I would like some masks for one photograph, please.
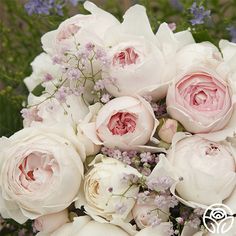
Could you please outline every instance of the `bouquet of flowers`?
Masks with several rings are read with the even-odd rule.
[[[24,128],[9,138],[4,137],[0,138],[0,214],[5,218],[12,218],[20,224],[32,219],[38,236],[66,236],[103,236],[108,233],[114,236],[165,236],[220,235],[225,232],[230,236],[236,236],[236,222],[234,218],[236,211],[236,91],[236,44],[221,39],[219,48],[208,42],[196,43],[189,30],[174,33],[169,24],[161,23],[156,34],[152,30],[144,6],[135,5],[128,9],[121,23],[112,15],[90,2],[85,2],[84,7],[92,14],[84,15],[80,14],[63,21],[56,30],[46,33],[41,39],[44,52],[37,56],[32,63],[33,73],[24,80],[30,94],[22,112]],[[221,219],[224,223],[222,231],[214,230]],[[214,204],[222,204],[226,209],[212,208]]]

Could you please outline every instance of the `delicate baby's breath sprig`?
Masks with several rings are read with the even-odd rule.
[[[102,74],[109,62],[107,58],[106,53],[104,49],[90,42],[84,45],[82,45],[76,42],[76,39],[74,39],[74,43],[76,47],[76,51],[70,50],[65,48],[61,49],[61,53],[52,57],[53,63],[59,65],[61,68],[61,74],[60,78],[53,78],[50,74],[46,74],[41,86],[45,87],[45,89],[42,93],[45,97],[45,99],[35,104],[28,106],[28,108],[35,107],[37,108],[39,105],[48,100],[55,98],[62,106],[66,105],[67,107],[66,100],[68,96],[73,95],[81,97],[86,105],[93,104],[96,102],[100,102],[104,104],[108,102],[112,97],[106,90],[105,87],[107,83],[115,84],[116,80],[115,78],[106,77],[106,79],[103,78]]]

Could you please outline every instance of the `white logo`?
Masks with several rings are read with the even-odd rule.
[[[229,231],[232,227],[234,220],[233,213],[231,209],[227,206],[223,204],[214,204],[210,206],[209,206],[204,213],[203,217],[203,221],[204,225],[208,231],[214,234],[223,234]]]

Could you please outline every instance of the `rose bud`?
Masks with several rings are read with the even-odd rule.
[[[174,135],[178,130],[178,122],[176,120],[167,118],[168,119],[162,118],[160,121],[160,128],[158,132],[158,136],[165,142],[167,143],[171,143]]]

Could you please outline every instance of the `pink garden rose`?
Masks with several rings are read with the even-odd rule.
[[[16,133],[8,139],[4,137],[0,139],[0,203],[0,212],[3,218],[11,218],[20,223],[24,223],[28,219],[35,219],[41,216],[55,213],[66,209],[70,204],[76,200],[83,174],[83,166],[82,159],[85,159],[84,146],[77,140],[73,130],[70,126],[66,126],[64,131],[58,127],[50,128],[39,127],[35,128],[26,128]],[[67,139],[67,134],[70,139]]]
[[[172,117],[182,123],[186,130],[193,133],[206,133],[216,131],[224,128],[231,118],[233,111],[232,91],[228,83],[221,78],[215,73],[208,73],[199,71],[186,74],[173,82],[168,91],[167,98],[167,111]]]
[[[156,126],[158,121],[155,118],[151,106],[144,100],[140,98],[136,98],[132,97],[124,96],[112,100],[105,105],[103,107],[98,113],[96,121],[96,132],[97,136],[102,142],[105,146],[112,147],[117,147],[126,150],[134,148],[135,146],[142,145],[146,144],[151,138]]]
[[[168,221],[169,215],[169,210],[166,206],[159,210],[157,210],[157,207],[154,202],[155,197],[147,199],[144,203],[142,203],[136,202],[136,203],[132,210],[132,214],[136,224],[141,229],[151,226],[152,226],[153,221],[151,220],[156,219],[157,215],[159,220],[160,218],[160,221],[164,222]]]
[[[112,115],[109,121],[108,126],[109,131],[114,135],[118,135],[122,136],[128,133],[131,133],[135,131],[137,118],[136,116],[130,113],[126,112],[117,112],[116,114]]]
[[[127,65],[136,64],[139,58],[139,57],[138,53],[136,53],[134,48],[132,47],[128,47],[123,50],[115,54],[113,58],[113,65],[118,65],[116,64],[123,66],[121,67],[125,67]]]
[[[156,35],[154,33],[151,27],[144,7],[139,5],[134,5],[127,10],[123,17],[124,21],[120,24],[117,24],[107,30],[105,34],[104,40],[107,47],[107,54],[110,62],[106,70],[103,74],[104,78],[108,77],[115,78],[115,83],[107,83],[106,88],[109,92],[111,94],[116,97],[120,96],[147,95],[151,95],[157,98],[162,98],[166,96],[168,82],[172,79],[172,76],[175,71],[172,62],[177,51],[185,45],[194,42],[190,32],[186,31],[181,32],[178,34],[174,34],[166,23],[161,24]]]

